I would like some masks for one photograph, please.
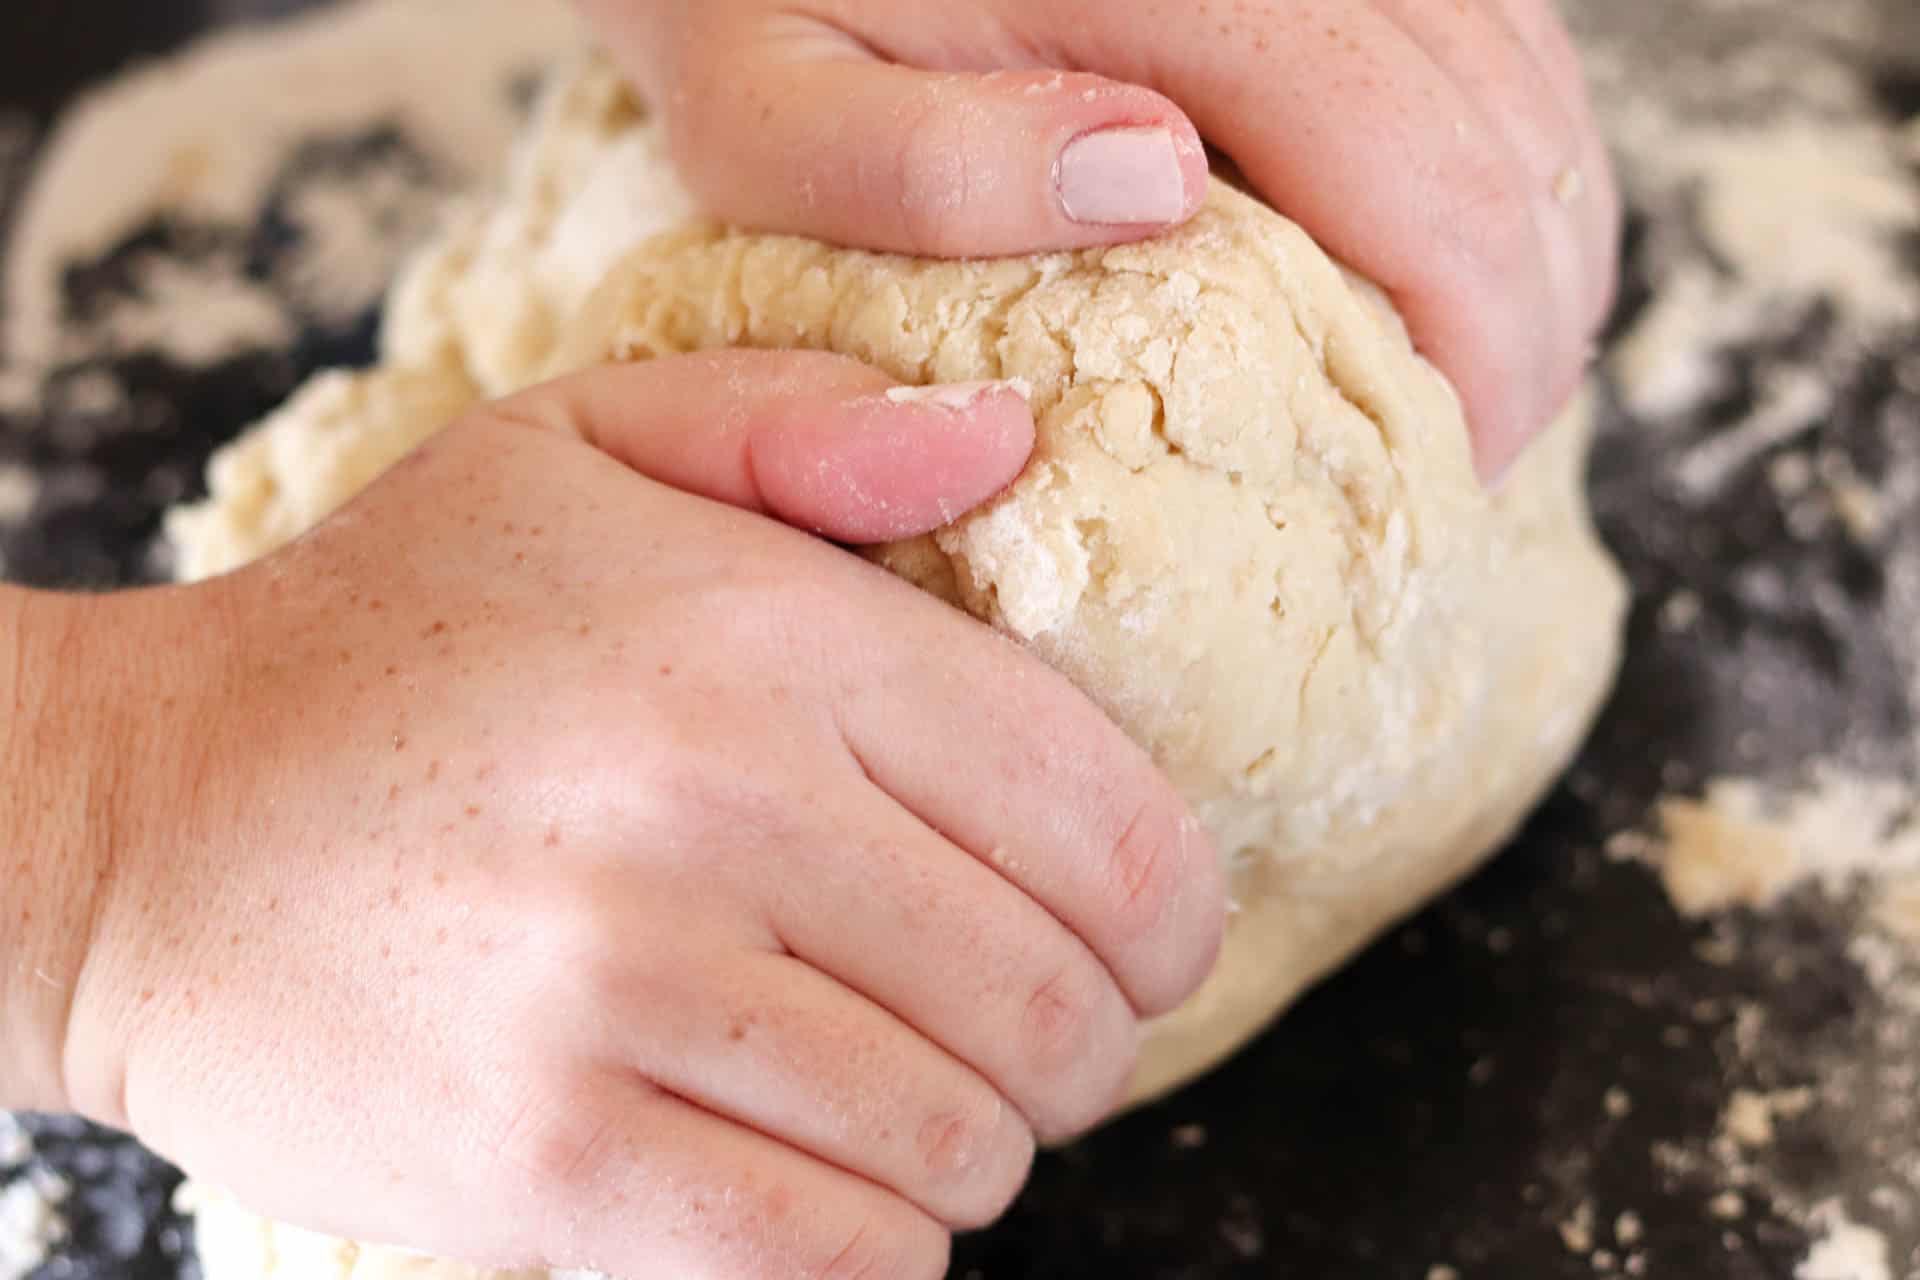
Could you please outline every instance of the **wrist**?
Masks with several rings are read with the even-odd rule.
[[[89,1042],[92,1059],[76,1077],[71,1037],[83,1003],[95,1003],[106,920],[122,929],[125,913],[110,913],[130,863],[138,856],[154,817],[142,808],[179,790],[154,783],[175,699],[167,675],[181,651],[156,629],[155,602],[169,593],[147,592],[99,596],[61,595],[0,587],[0,762],[7,784],[0,802],[0,999],[0,1108],[82,1113],[108,1124],[120,1124],[116,1065],[104,1046]]]
[[[0,883],[0,1063],[0,1106],[65,1111],[67,1102],[62,1061],[65,1025],[84,965],[92,906],[103,862],[87,834],[95,750],[84,707],[69,701],[85,674],[61,671],[79,634],[81,601],[8,587],[0,591],[0,703],[7,715],[0,727],[0,766],[5,767],[5,798],[0,803],[0,861],[8,872]]]

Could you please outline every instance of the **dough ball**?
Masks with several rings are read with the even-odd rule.
[[[1585,406],[1572,409],[1491,500],[1475,480],[1461,407],[1377,290],[1343,272],[1300,229],[1248,196],[1218,182],[1192,223],[1152,243],[1013,261],[929,263],[699,225],[649,241],[618,269],[563,340],[547,373],[728,346],[823,349],[858,357],[909,383],[1019,377],[1032,387],[1039,442],[1030,466],[1003,497],[926,539],[874,551],[876,561],[1005,632],[1070,678],[1152,753],[1194,806],[1228,861],[1237,907],[1220,967],[1202,994],[1150,1032],[1135,1097],[1160,1093],[1214,1064],[1364,942],[1475,867],[1513,831],[1575,751],[1615,671],[1624,589],[1584,517]]]

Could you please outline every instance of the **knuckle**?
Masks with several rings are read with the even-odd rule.
[[[937,1186],[969,1177],[988,1155],[998,1118],[976,1103],[965,1103],[937,1111],[923,1121],[916,1136],[916,1147],[922,1169]]]
[[[1541,198],[1518,162],[1489,150],[1479,150],[1453,167],[1447,176],[1446,198],[1436,204],[1437,226],[1443,244],[1450,244],[1458,255],[1479,273],[1499,278],[1541,253],[1536,209]]]
[[[1031,990],[1023,1010],[1021,1031],[1029,1066],[1045,1080],[1075,1074],[1094,1046],[1094,1003],[1086,983],[1072,968],[1058,970]]]
[[[1137,943],[1159,932],[1178,896],[1186,873],[1184,814],[1167,799],[1156,794],[1140,804],[1110,846],[1106,857],[1105,896],[1120,941]]]
[[[1132,1011],[1105,979],[1070,968],[1059,972],[1033,989],[1025,1007],[1022,1031],[1028,1085],[1024,1102],[1039,1139],[1052,1142],[1087,1131],[1105,1117],[1133,1070],[1137,1048]]]
[[[919,1127],[915,1142],[921,1173],[935,1192],[933,1197],[949,1225],[962,1230],[983,1227],[1003,1214],[1025,1181],[1033,1155],[1033,1138],[1023,1123],[1009,1124],[1010,1107],[996,1095],[983,1091],[980,1096],[930,1114]]]
[[[725,742],[716,742],[689,732],[676,738],[677,760],[662,770],[649,797],[648,827],[672,831],[714,847],[774,849],[797,849],[815,836],[815,821],[770,772],[741,767],[739,749]]]
[[[945,1271],[946,1243],[943,1234],[922,1243],[876,1217],[860,1220],[828,1250],[824,1251],[818,1264],[802,1272],[813,1280],[893,1280],[897,1277],[937,1277]]]
[[[586,1090],[562,1089],[544,1091],[522,1106],[499,1131],[493,1144],[496,1164],[514,1176],[513,1185],[527,1185],[563,1213],[587,1197],[600,1182],[618,1143],[618,1131],[608,1110],[579,1101]]]
[[[897,203],[902,235],[917,252],[934,257],[953,257],[962,252],[962,230],[972,182],[972,170],[969,129],[964,113],[947,110],[939,97],[929,97],[905,128],[898,154]]]

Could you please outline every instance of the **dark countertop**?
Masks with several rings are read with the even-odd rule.
[[[1833,318],[1818,315],[1742,351],[1733,388],[1658,432],[1635,422],[1610,398],[1592,482],[1603,532],[1630,572],[1638,598],[1622,685],[1571,779],[1492,869],[1387,938],[1212,1078],[1041,1162],[1030,1191],[1003,1225],[959,1245],[956,1276],[1426,1278],[1442,1263],[1464,1277],[1581,1277],[1616,1271],[1693,1280],[1786,1280],[1811,1245],[1805,1208],[1831,1195],[1887,1236],[1896,1276],[1920,1274],[1920,1219],[1895,1200],[1868,1196],[1902,1165],[1886,1150],[1884,1105],[1823,1106],[1750,1162],[1765,1165],[1739,1219],[1715,1217],[1707,1202],[1731,1184],[1712,1164],[1712,1136],[1732,1088],[1784,1088],[1920,1046],[1886,1044],[1896,1013],[1848,955],[1849,917],[1812,898],[1739,923],[1735,954],[1703,954],[1700,943],[1726,934],[1679,919],[1653,876],[1602,852],[1609,836],[1640,823],[1661,794],[1727,771],[1777,773],[1863,734],[1894,767],[1911,769],[1908,673],[1887,636],[1885,557],[1835,529],[1809,539],[1789,529],[1760,457],[1707,501],[1677,496],[1657,481],[1681,452],[1742,419],[1769,364],[1791,360],[1833,370],[1838,399],[1811,437],[1871,479],[1891,466],[1888,423],[1920,420],[1920,379],[1899,369],[1920,328],[1829,362]],[[141,432],[59,431],[58,412],[0,421],[0,461],[26,461],[50,482],[26,521],[0,527],[6,576],[32,584],[103,588],[147,579],[159,507],[196,483],[207,451],[279,401],[307,370],[369,356],[372,325],[366,320],[207,369],[183,370],[146,357],[113,370],[152,410]],[[170,1277],[179,1271],[185,1237],[163,1208],[173,1175],[127,1142],[61,1121],[34,1122],[43,1155],[76,1181],[72,1244],[45,1275]],[[38,122],[80,82],[245,5],[11,0],[0,50],[0,109]],[[1860,58],[1868,91],[1888,120],[1920,115],[1920,37],[1911,0],[1881,0],[1882,37],[1849,45],[1808,21],[1804,39]],[[1684,4],[1588,2],[1579,25],[1655,62],[1685,44]],[[1775,568],[1795,590],[1815,581],[1837,585],[1844,609],[1756,612],[1737,584],[1752,565]],[[1639,208],[1629,239],[1629,271],[1616,331],[1647,306],[1656,273],[1648,236],[1670,209]],[[1789,10],[1756,2],[1720,22],[1700,48],[1738,51],[1743,26]],[[1697,626],[1662,626],[1660,607],[1683,589],[1701,602]],[[1740,1012],[1759,1009],[1769,1033],[1764,1051],[1753,1051]],[[1915,511],[1893,510],[1889,546],[1918,533]],[[0,163],[0,202],[17,193],[19,174]],[[1755,697],[1753,673],[1791,672]]]

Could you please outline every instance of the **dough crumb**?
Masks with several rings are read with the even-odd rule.
[[[1813,1224],[1823,1233],[1794,1272],[1795,1280],[1892,1280],[1888,1243],[1884,1234],[1852,1221],[1839,1201],[1827,1201],[1816,1207],[1813,1213]]]
[[[1170,1134],[1171,1145],[1178,1150],[1189,1151],[1201,1149],[1207,1145],[1209,1135],[1205,1126],[1197,1124],[1188,1124],[1175,1127]]]
[[[1570,1217],[1558,1224],[1558,1232],[1563,1243],[1569,1252],[1580,1254],[1590,1253],[1594,1249],[1595,1241],[1596,1209],[1593,1200],[1581,1200]]]
[[[1723,1114],[1721,1132],[1740,1146],[1749,1148],[1770,1146],[1776,1139],[1776,1120],[1802,1116],[1813,1106],[1813,1093],[1807,1087],[1767,1094],[1742,1089],[1734,1091]]]
[[[25,1164],[34,1154],[34,1146],[31,1136],[10,1113],[0,1112],[0,1170],[15,1168]]]
[[[1737,1191],[1724,1191],[1713,1197],[1708,1206],[1709,1214],[1715,1218],[1728,1221],[1737,1220],[1745,1215],[1746,1205],[1744,1198]]]
[[[0,1187],[0,1280],[22,1280],[47,1262],[54,1248],[66,1238],[66,1225],[57,1208],[67,1199],[70,1189],[65,1180],[43,1169],[36,1168]]]
[[[14,524],[25,520],[32,510],[41,490],[41,481],[34,471],[25,466],[13,463],[0,463],[0,524]]]
[[[1722,778],[1709,783],[1700,798],[1669,796],[1657,805],[1658,836],[1620,834],[1608,842],[1609,853],[1649,861],[1659,870],[1674,907],[1687,916],[1706,916],[1737,907],[1766,910],[1800,887],[1811,884],[1836,900],[1868,881],[1894,900],[1890,918],[1902,920],[1920,869],[1920,826],[1916,826],[1913,789],[1904,782],[1864,775],[1828,764],[1816,766],[1808,787],[1788,792],[1752,778]]]

